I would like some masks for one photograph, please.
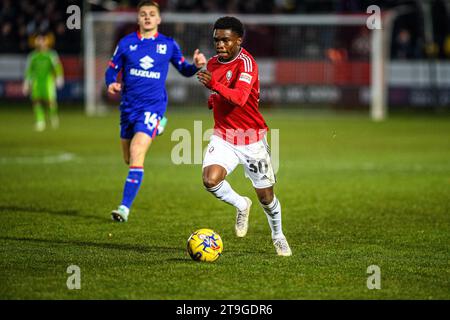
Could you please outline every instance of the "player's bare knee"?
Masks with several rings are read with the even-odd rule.
[[[271,200],[268,200],[271,198],[265,197],[264,198],[260,198],[259,200],[261,204],[266,206],[270,204],[273,200],[273,196]]]
[[[209,189],[213,188],[219,184],[219,183],[223,180],[219,178],[221,177],[217,177],[203,176],[203,183],[205,187],[205,188]]]
[[[274,199],[274,195],[272,194],[265,194],[263,195],[258,195],[259,200],[262,205],[266,205],[266,206],[272,203],[273,199]]]

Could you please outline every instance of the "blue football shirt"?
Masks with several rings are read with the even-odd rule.
[[[122,70],[122,95],[120,111],[129,113],[137,111],[150,111],[163,116],[166,110],[168,100],[165,85],[170,63],[183,75],[187,77],[193,76],[199,69],[193,64],[189,64],[185,59],[178,44],[175,40],[160,33],[155,34],[152,38],[147,39],[142,37],[139,32],[134,32],[124,37],[120,40],[110,61],[107,69],[105,73],[105,80],[107,88],[111,83],[116,82],[118,73]]]

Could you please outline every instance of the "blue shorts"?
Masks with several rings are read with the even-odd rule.
[[[123,139],[131,139],[138,132],[143,132],[150,136],[153,140],[157,133],[159,124],[163,116],[157,113],[143,110],[142,111],[128,112],[121,112],[120,119],[120,137]]]

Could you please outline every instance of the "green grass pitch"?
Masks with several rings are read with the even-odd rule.
[[[235,190],[250,197],[254,201],[248,235],[241,240],[234,236],[235,209],[217,200],[203,189],[200,164],[176,165],[171,162],[171,151],[178,142],[170,139],[175,128],[185,128],[193,132],[193,120],[202,120],[204,130],[212,126],[212,116],[208,110],[168,111],[169,122],[166,133],[155,141],[148,154],[144,181],[127,224],[118,224],[110,221],[110,212],[119,203],[127,170],[122,160],[118,131],[118,113],[99,118],[86,118],[81,111],[62,111],[61,129],[39,133],[32,132],[33,118],[28,106],[21,111],[4,108],[0,110],[0,299],[450,299],[450,118],[440,117],[394,116],[384,123],[373,123],[366,115],[312,115],[296,112],[263,112],[269,126],[280,130],[280,168],[275,191],[282,204],[284,230],[293,251],[293,257],[277,257],[270,240],[270,230],[250,183],[240,167],[228,178]],[[212,228],[220,234],[224,242],[224,255],[213,264],[193,262],[186,253],[186,240],[193,231],[202,227]],[[81,271],[81,290],[69,290],[66,285],[69,265],[78,265]],[[381,289],[367,289],[367,268],[371,265],[380,266]]]

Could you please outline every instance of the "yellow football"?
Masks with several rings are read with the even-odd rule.
[[[214,231],[210,229],[203,228],[198,230],[191,234],[187,242],[187,250],[192,259],[196,261],[212,262],[216,260],[220,257],[223,250],[223,243],[221,238],[219,234]]]

